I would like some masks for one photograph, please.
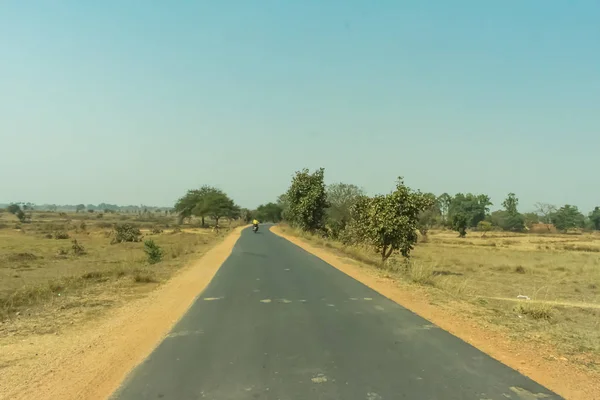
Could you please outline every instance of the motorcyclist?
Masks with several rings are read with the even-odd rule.
[[[259,221],[257,219],[253,219],[252,223],[254,227],[258,228]]]

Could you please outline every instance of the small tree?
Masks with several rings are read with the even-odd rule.
[[[78,204],[76,207],[76,212],[79,213],[81,211],[85,210],[85,205],[83,204]]]
[[[589,215],[589,218],[594,230],[600,230],[600,207],[596,206],[594,209]]]
[[[10,204],[6,209],[8,212],[14,215],[18,214],[16,213],[20,211],[21,211],[21,207],[17,204]]]
[[[363,197],[359,199],[353,208],[351,229],[356,235],[358,240],[374,247],[381,255],[382,262],[386,261],[394,251],[399,251],[407,259],[417,240],[417,233],[419,213],[433,205],[433,199],[419,192],[415,192],[406,186],[400,176],[397,183],[395,191],[387,195],[379,195],[372,198]]]
[[[487,233],[488,232],[492,230],[492,223],[488,221],[480,221],[478,224],[478,231],[482,232],[482,237],[485,237]]]
[[[163,256],[163,250],[151,239],[144,242],[144,251],[147,255],[149,264],[155,264],[161,261]]]
[[[507,197],[502,204],[506,211],[505,219],[504,217],[501,226],[503,230],[518,232],[522,232],[525,228],[525,220],[523,216],[518,211],[518,199],[514,193],[509,193]]]
[[[310,175],[308,168],[297,172],[287,193],[288,210],[286,212],[286,218],[291,224],[300,228],[305,231],[313,232],[324,229],[325,224],[326,210],[328,206],[326,191],[324,181],[324,169],[322,167]]]

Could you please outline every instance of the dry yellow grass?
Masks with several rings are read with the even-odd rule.
[[[210,248],[226,234],[229,229],[222,229],[219,234],[192,226],[184,230],[174,231],[175,217],[151,215],[142,217],[130,215],[107,214],[100,218],[88,213],[74,213],[67,215],[57,213],[33,212],[31,223],[20,224],[15,217],[7,213],[0,214],[0,336],[26,335],[30,333],[53,333],[101,314],[108,309],[145,294],[169,278],[192,258],[196,258]],[[110,234],[113,224],[126,222],[138,226],[146,239],[150,238],[164,250],[163,262],[151,265],[147,261],[143,242],[111,244]],[[56,232],[68,233],[69,239],[54,239]],[[83,248],[84,252],[73,249],[73,239]]]
[[[343,246],[339,243],[304,234],[287,227],[281,227],[288,233],[302,236],[315,244],[335,250],[373,268],[381,268],[388,277],[421,286],[430,293],[432,301],[442,306],[459,301],[464,312],[470,313],[486,326],[503,328],[515,339],[550,343],[557,348],[557,353],[587,368],[600,370],[600,234],[565,235],[514,234],[490,232],[484,237],[477,233],[471,233],[464,239],[459,239],[454,231],[434,231],[429,233],[428,241],[416,245],[409,263],[398,257],[391,258],[382,268],[378,255],[369,249]],[[527,296],[528,300],[518,296]]]

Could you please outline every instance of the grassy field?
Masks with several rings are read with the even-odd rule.
[[[600,234],[565,235],[532,235],[489,232],[485,237],[478,233],[471,233],[464,239],[459,239],[454,231],[431,231],[426,240],[418,244],[409,263],[399,258],[392,258],[382,268],[378,255],[369,249],[344,246],[340,243],[301,233],[288,227],[282,227],[285,232],[304,237],[314,244],[331,249],[360,262],[361,265],[379,269],[384,276],[424,288],[430,295],[431,302],[441,307],[450,306],[473,316],[485,326],[500,328],[515,339],[551,343],[557,350],[557,354],[587,368],[600,370]]]
[[[106,214],[99,218],[96,213],[64,213],[33,212],[31,223],[21,223],[11,214],[5,212],[0,214],[0,336],[53,333],[58,332],[66,326],[73,325],[99,315],[113,307],[140,296],[154,288],[191,260],[197,258],[220,240],[232,225],[228,221],[220,222],[223,229],[219,232],[209,229],[201,229],[196,223],[177,228],[175,217],[152,214],[141,215],[127,214]],[[116,223],[129,223],[139,228],[143,235],[142,242],[110,244],[114,235],[113,228]],[[144,250],[144,240],[152,239],[163,251],[162,261],[151,265]]]

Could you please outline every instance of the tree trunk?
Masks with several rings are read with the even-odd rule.
[[[201,218],[201,223],[202,227],[205,227],[205,218],[203,215]]]

